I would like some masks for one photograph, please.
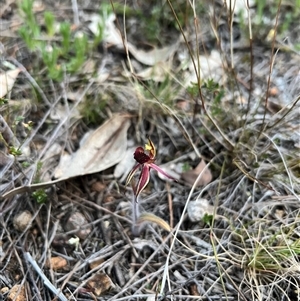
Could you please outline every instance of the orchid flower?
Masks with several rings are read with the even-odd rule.
[[[158,166],[154,163],[156,158],[156,149],[152,141],[148,137],[148,142],[145,146],[145,150],[143,147],[137,147],[134,153],[134,158],[138,163],[131,171],[128,176],[126,182],[127,186],[131,180],[138,169],[141,168],[141,171],[137,185],[134,187],[134,191],[136,202],[139,195],[144,189],[147,185],[149,181],[150,177],[150,168],[156,169],[155,170],[168,178],[173,180],[177,182],[177,180],[169,175]],[[144,151],[148,151],[148,155],[146,152]]]

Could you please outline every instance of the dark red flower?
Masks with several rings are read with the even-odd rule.
[[[154,145],[152,141],[148,137],[148,144],[145,145],[145,150],[143,147],[139,147],[135,150],[134,154],[134,158],[138,163],[131,171],[128,176],[126,182],[127,186],[131,180],[138,169],[141,168],[140,176],[137,184],[134,189],[134,193],[137,201],[138,196],[148,183],[150,178],[150,169],[152,168],[163,175],[172,180],[178,181],[169,175],[158,166],[153,162],[155,162],[156,150]],[[148,150],[148,154],[144,152]]]

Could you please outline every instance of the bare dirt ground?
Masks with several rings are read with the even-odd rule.
[[[300,52],[300,3],[268,1],[266,6],[252,3],[248,10],[243,1],[233,10],[231,2],[211,1],[194,5],[187,1],[128,1],[125,9],[122,0],[99,5],[91,1],[33,1],[33,19],[21,9],[27,1],[7,1],[0,1],[1,35],[0,110],[0,300],[34,301],[65,300],[228,300],[293,301],[300,300],[300,231],[299,227],[300,201]],[[150,150],[148,137],[156,147],[155,160],[142,162],[144,178],[150,168],[149,183],[142,183],[138,172],[126,186],[127,176],[136,163],[133,157],[136,147],[143,147],[146,155]],[[71,33],[69,45],[59,26],[69,21]],[[166,178],[147,165],[155,163],[177,181]],[[55,16],[54,26],[44,15],[47,10]]]

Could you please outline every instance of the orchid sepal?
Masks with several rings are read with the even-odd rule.
[[[162,168],[157,165],[153,163],[150,163],[149,166],[154,169],[159,173],[168,178],[176,182],[178,182],[177,179],[176,179],[165,172]]]
[[[149,183],[150,177],[150,169],[149,165],[145,164],[142,167],[142,168],[138,182],[135,188],[135,194],[136,202],[139,195],[144,189],[147,185]]]
[[[126,181],[125,186],[127,186],[132,179],[134,175],[138,169],[141,165],[142,164],[137,163],[139,164],[135,165],[128,175]]]

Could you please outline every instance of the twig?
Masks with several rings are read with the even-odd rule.
[[[80,25],[79,16],[78,9],[78,5],[76,0],[72,0],[72,8],[74,15],[74,23],[77,27],[78,26]]]
[[[48,279],[40,268],[36,262],[32,257],[29,252],[25,252],[24,255],[25,259],[31,264],[38,274],[42,279],[44,283],[48,288],[50,290],[61,300],[64,301],[68,301],[68,300],[64,295],[64,294],[57,289]]]

